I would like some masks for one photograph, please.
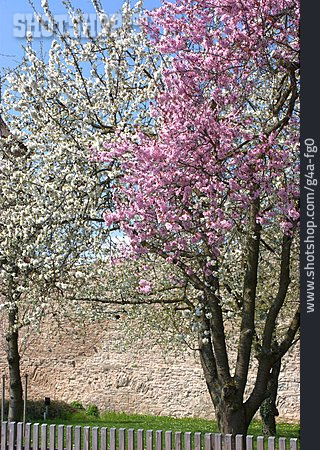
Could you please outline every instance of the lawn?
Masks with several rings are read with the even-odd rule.
[[[208,420],[197,418],[176,418],[164,416],[160,416],[140,415],[110,412],[102,413],[99,418],[91,417],[84,412],[80,412],[71,415],[68,419],[63,419],[47,420],[46,423],[52,423],[70,425],[93,426],[115,428],[154,430],[190,432],[218,432],[217,423],[212,420]],[[279,423],[277,429],[277,437],[298,438],[300,428],[299,424],[291,424]],[[262,436],[262,431],[261,422],[255,420],[251,425],[248,433],[257,436]]]

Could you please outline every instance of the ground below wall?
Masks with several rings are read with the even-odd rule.
[[[133,346],[129,349],[120,349],[115,345],[119,340],[119,332],[113,322],[99,326],[93,325],[76,334],[68,327],[58,335],[50,336],[44,327],[39,335],[34,337],[26,348],[21,361],[22,373],[29,375],[29,398],[39,399],[49,396],[52,400],[79,401],[85,405],[96,404],[101,410],[181,417],[191,417],[214,418],[214,412],[198,360],[196,354],[176,355],[164,352],[158,347],[152,346],[146,341],[143,346]],[[279,420],[290,422],[299,421],[300,386],[299,379],[299,350],[297,346],[287,357],[280,377],[278,407],[280,415]],[[6,367],[5,356],[3,352],[0,360],[2,367]]]

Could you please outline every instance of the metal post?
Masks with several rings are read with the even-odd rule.
[[[2,388],[1,405],[1,423],[5,421],[4,415],[5,397],[5,375],[2,375]]]
[[[28,376],[29,375],[25,374],[24,387],[24,397],[23,414],[23,435],[25,431],[26,418],[26,414],[27,398],[27,392]]]

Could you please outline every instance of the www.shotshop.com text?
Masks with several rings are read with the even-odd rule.
[[[315,144],[314,139],[308,138],[304,140],[305,147],[305,151],[302,156],[307,160],[306,172],[304,175],[305,179],[304,188],[307,192],[306,197],[306,209],[305,213],[307,217],[306,230],[307,236],[304,240],[304,258],[305,264],[303,268],[305,271],[307,279],[306,278],[307,308],[307,313],[314,313],[315,303],[315,236],[317,225],[315,219],[316,214],[315,205],[315,188],[318,184],[318,180],[315,176],[315,156],[319,148]]]

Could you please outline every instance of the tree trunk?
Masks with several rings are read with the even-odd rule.
[[[226,434],[230,434],[235,435],[239,434],[246,435],[250,423],[248,423],[245,416],[245,412],[244,408],[241,408],[237,410],[227,410],[229,409],[223,410],[219,409],[216,411],[219,429],[221,433]]]
[[[231,405],[225,406],[222,401],[221,405],[216,408],[216,415],[218,423],[219,431],[224,434],[233,434],[232,446],[232,450],[236,450],[235,443],[235,435],[243,435],[242,448],[245,450],[246,448],[246,437],[250,423],[250,420],[247,419],[245,412],[245,408],[242,404],[237,410]]]
[[[278,380],[280,372],[281,366],[281,359],[279,359],[273,367],[268,384],[267,390],[268,396],[263,402],[260,408],[260,412],[262,423],[263,434],[269,436],[276,436],[276,422],[275,417],[279,415],[276,405],[277,396],[278,390]]]
[[[242,392],[237,389],[233,378],[229,377],[225,380],[220,379],[216,367],[216,359],[213,350],[210,336],[206,336],[204,340],[200,332],[198,342],[200,359],[208,390],[214,407],[219,430],[222,434],[230,434],[235,435],[239,434],[246,435],[252,416],[248,417],[243,399]],[[206,328],[208,324],[205,316],[202,321]]]
[[[9,369],[9,387],[10,391],[9,400],[9,422],[18,422],[22,420],[23,410],[23,397],[20,367],[20,358],[18,344],[18,330],[16,327],[16,322],[18,310],[15,306],[9,313],[8,318],[9,318],[8,331],[6,338],[7,342],[7,358]]]

